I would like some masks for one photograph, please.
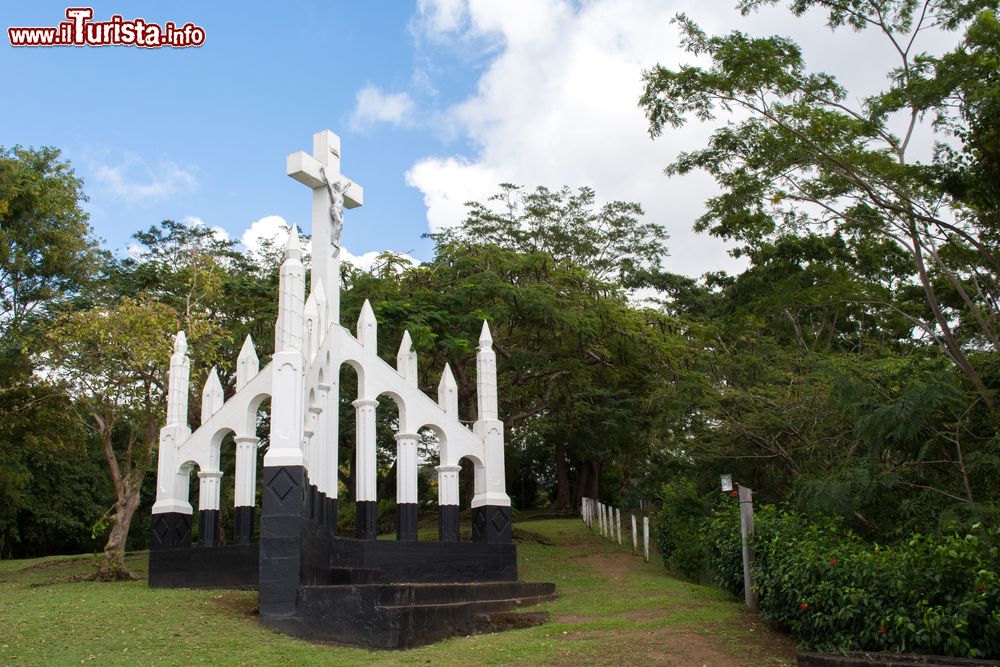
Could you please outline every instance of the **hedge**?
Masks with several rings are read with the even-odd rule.
[[[963,534],[937,535],[913,535],[903,542],[888,546],[869,543],[843,527],[839,519],[807,517],[768,506],[755,508],[755,548],[754,586],[759,595],[761,616],[786,628],[804,649],[822,651],[873,650],[988,659],[1000,659],[1000,529],[976,525]],[[742,569],[739,512],[735,502],[729,502],[703,523],[699,534],[714,581],[735,595],[742,596]]]

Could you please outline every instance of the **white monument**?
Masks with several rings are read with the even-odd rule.
[[[363,189],[340,173],[340,139],[329,130],[314,134],[312,155],[299,151],[287,157],[287,174],[311,189],[313,254],[310,290],[306,299],[301,246],[294,226],[291,230],[280,271],[279,309],[272,361],[260,369],[253,342],[247,337],[237,361],[236,392],[225,401],[216,371],[210,371],[202,397],[201,426],[191,433],[187,424],[189,364],[183,331],[177,334],[170,370],[167,423],[161,430],[154,518],[154,541],[170,546],[182,541],[193,511],[188,499],[190,471],[197,469],[200,482],[199,523],[202,544],[209,547],[217,542],[220,477],[220,448],[227,434],[233,434],[237,449],[235,479],[237,517],[236,542],[248,542],[252,536],[256,482],[257,411],[264,399],[271,399],[270,443],[263,465],[275,475],[301,467],[309,490],[309,514],[331,530],[335,529],[338,488],[338,380],[342,363],[352,366],[357,373],[355,491],[358,538],[375,539],[376,479],[375,413],[380,401],[391,400],[398,406],[397,471],[398,539],[415,540],[419,431],[432,428],[440,443],[438,482],[442,541],[458,539],[459,461],[465,457],[474,467],[476,537],[485,541],[510,540],[509,499],[505,491],[503,424],[498,418],[496,364],[489,327],[484,321],[477,356],[478,415],[471,430],[459,421],[456,383],[447,365],[443,368],[436,402],[417,387],[417,359],[408,332],[403,337],[394,368],[377,355],[377,318],[366,300],[354,335],[340,323],[340,235],[345,210],[363,205]]]

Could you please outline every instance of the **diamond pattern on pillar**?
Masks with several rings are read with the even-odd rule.
[[[163,544],[171,531],[172,527],[166,520],[155,521],[153,531],[154,535],[157,539],[158,543]]]
[[[484,509],[483,511],[475,512],[473,518],[473,534],[476,536],[485,536],[487,531],[487,513]]]
[[[282,502],[288,496],[291,491],[298,487],[296,482],[283,467],[275,475],[269,483],[268,487]]]
[[[510,523],[510,521],[506,513],[502,510],[498,508],[490,508],[493,509],[490,521],[496,534],[501,535],[507,530]]]

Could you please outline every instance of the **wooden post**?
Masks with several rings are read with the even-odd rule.
[[[755,612],[758,610],[758,598],[752,587],[751,565],[754,561],[754,554],[752,549],[751,540],[753,533],[753,518],[752,489],[738,484],[741,522],[742,554],[744,576],[745,602],[748,609]]]
[[[646,515],[643,519],[643,534],[644,554],[644,558],[645,562],[649,563],[649,519]]]
[[[631,527],[632,549],[632,554],[634,557],[637,553],[637,531],[635,515],[634,513],[631,513]]]
[[[617,541],[620,546],[622,542],[621,520],[620,509],[616,507],[615,512],[615,516],[617,535]]]

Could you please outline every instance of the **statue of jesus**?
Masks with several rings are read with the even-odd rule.
[[[325,171],[321,168],[321,173],[327,186],[331,203],[329,211],[331,223],[331,245],[340,250],[340,238],[343,227],[344,192],[350,184],[338,180],[332,183],[326,178]]]

